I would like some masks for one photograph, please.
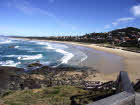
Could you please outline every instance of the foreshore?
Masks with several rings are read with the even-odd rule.
[[[140,68],[139,70],[140,62],[140,54],[138,53],[133,52],[125,51],[121,49],[108,48],[104,47],[98,46],[98,44],[85,43],[75,42],[60,41],[44,40],[38,40],[41,41],[54,42],[58,43],[62,43],[76,45],[82,46],[95,49],[96,50],[97,50],[113,54],[117,55],[123,58],[124,68],[123,72],[124,71],[127,71],[129,75],[131,80],[134,82],[136,82],[137,79],[140,79]],[[99,76],[95,76],[97,77],[93,79],[95,80],[102,80],[107,81],[112,80],[116,80],[117,76],[119,72],[115,72],[110,74],[100,73]],[[29,40],[31,39],[23,38],[21,39]],[[34,39],[32,40],[36,40],[38,39]],[[92,78],[91,76],[90,80]],[[109,66],[111,65],[106,65]]]

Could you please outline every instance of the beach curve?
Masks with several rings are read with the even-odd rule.
[[[76,45],[90,48],[100,51],[106,52],[108,53],[117,55],[123,58],[124,67],[123,71],[127,71],[129,75],[131,80],[134,82],[136,82],[137,78],[138,80],[140,76],[139,64],[140,66],[140,54],[138,53],[127,51],[125,51],[121,49],[108,48],[100,46],[98,46],[98,44],[87,43],[75,42],[61,41],[47,40],[43,40],[33,39],[31,40],[45,41],[50,42],[61,43],[73,45]],[[100,79],[108,81],[109,80],[116,80],[118,73],[120,72],[115,72],[117,73],[106,74],[102,73],[98,74],[100,78],[95,77],[97,78],[94,78],[95,79]],[[21,38],[21,39],[30,40],[30,39],[25,38]],[[114,78],[115,76],[116,78]]]

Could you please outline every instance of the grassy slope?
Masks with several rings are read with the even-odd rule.
[[[1,102],[5,105],[70,105],[71,102],[70,97],[74,95],[78,95],[87,94],[88,92],[84,90],[77,88],[69,86],[65,86],[63,87],[53,87],[52,89],[52,87],[44,89],[37,89],[29,90],[17,91],[13,93],[12,92],[8,92],[8,93],[4,95]]]
[[[102,91],[103,92],[95,91],[89,91],[81,89],[76,87],[70,86],[64,86],[60,87],[51,87],[43,89],[34,89],[30,90],[16,91],[14,92],[10,91],[4,94],[0,101],[0,105],[70,105],[71,103],[71,98],[77,96],[74,99],[77,104],[79,104],[83,105],[91,102],[99,96],[106,94],[106,92]]]

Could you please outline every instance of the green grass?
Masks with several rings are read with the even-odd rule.
[[[70,86],[62,86],[60,87],[50,87],[43,89],[34,89],[11,92],[5,95],[1,98],[0,102],[3,102],[0,105],[70,105],[71,103],[71,97],[74,96],[74,101],[79,104],[84,105],[88,103],[92,102],[92,100],[96,99],[96,96],[98,96],[106,94],[104,90],[104,92],[97,91],[97,92],[85,90],[76,87]]]
[[[64,86],[62,87],[51,87],[44,89],[37,89],[29,90],[17,91],[13,93],[12,92],[8,93],[5,94],[1,99],[3,103],[3,105],[70,105],[71,102],[70,97],[74,95],[79,95],[77,94],[81,95],[89,92],[85,90],[70,86]]]
[[[15,92],[13,91],[9,90],[5,92],[2,96],[3,97],[7,96]]]

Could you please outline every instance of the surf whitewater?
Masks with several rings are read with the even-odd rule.
[[[7,37],[0,37],[0,66],[9,66],[22,68],[26,68],[28,64],[36,62],[40,62],[41,64],[50,66],[55,67],[62,65],[77,65],[81,62],[85,60],[87,57],[85,53],[77,49],[74,49],[70,46],[65,44],[57,43],[53,43],[44,41],[32,41],[19,39],[15,39]]]

